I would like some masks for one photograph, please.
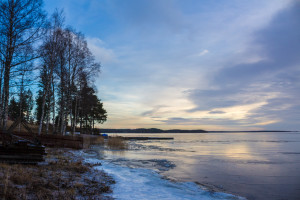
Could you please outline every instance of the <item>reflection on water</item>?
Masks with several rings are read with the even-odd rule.
[[[236,143],[238,144],[233,144],[224,146],[224,156],[228,157],[227,158],[232,160],[232,162],[244,161],[248,163],[253,162],[268,162],[268,156],[265,155],[267,154],[257,153],[253,152],[253,150],[250,145],[249,145],[245,143]]]
[[[167,168],[170,170],[161,170],[162,174],[176,180],[198,182],[205,185],[213,185],[220,189],[252,199],[297,199],[300,195],[300,133],[200,133],[198,134],[155,134],[155,137],[174,137],[174,140],[151,141],[142,141],[130,142],[130,149],[127,151],[105,151],[104,155],[106,159],[115,160],[119,160],[121,164],[127,164],[131,167],[137,167],[156,168],[162,164],[167,163],[171,163],[173,167]],[[141,136],[150,137],[154,134],[139,134]],[[119,134],[129,136],[137,136],[137,134]]]
[[[252,155],[248,146],[244,144],[234,144],[229,146],[224,149],[224,153],[228,158],[239,159],[245,160],[250,159],[252,159],[256,157],[253,154]]]

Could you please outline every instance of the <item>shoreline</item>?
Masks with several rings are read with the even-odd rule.
[[[136,160],[135,162],[143,164],[137,167],[132,163],[132,167],[118,163],[118,160],[106,160],[100,157],[103,156],[95,149],[76,150],[65,148],[47,148],[47,155],[44,162],[35,166],[25,165],[12,165],[0,164],[0,178],[2,178],[4,184],[0,184],[0,195],[5,199],[13,198],[20,199],[62,198],[67,199],[106,199],[104,200],[119,199],[125,200],[134,199],[151,199],[155,197],[162,199],[193,199],[197,198],[210,200],[219,199],[237,199],[241,200],[245,198],[229,193],[214,186],[195,182],[183,182],[163,175],[160,172],[166,171],[175,166],[168,160]],[[17,179],[10,174],[13,170],[17,171],[21,177],[24,175],[25,179]],[[145,167],[146,164],[156,166],[151,169]],[[133,162],[128,160],[127,162]]]
[[[98,152],[95,150],[88,150],[88,153],[83,150],[79,152],[80,156],[86,157],[85,162],[94,163],[101,161],[102,165],[100,166],[96,166],[96,168],[102,170],[107,173],[115,179],[116,183],[113,187],[112,197],[118,199],[127,200],[135,198],[142,199],[153,199],[150,197],[158,197],[161,199],[194,199],[196,198],[213,200],[216,199],[236,199],[243,200],[244,198],[227,192],[215,186],[194,182],[184,182],[162,175],[159,169],[156,170],[142,167],[144,166],[134,167],[134,163],[130,166],[118,163],[118,160],[107,160],[97,157]],[[165,165],[169,165],[168,161],[164,161]],[[153,160],[149,161],[153,163]]]

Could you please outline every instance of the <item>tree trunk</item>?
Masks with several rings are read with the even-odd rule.
[[[73,134],[75,133],[75,129],[77,121],[77,104],[78,98],[76,94],[75,100],[75,104],[74,117],[72,130]]]
[[[61,122],[60,123],[61,118],[60,120],[61,116],[61,114],[59,112],[58,117],[57,124],[55,130],[58,131],[59,129],[60,124]]]
[[[60,118],[61,122],[60,132],[63,136],[64,134],[65,118],[65,112],[64,95],[62,91],[61,94],[61,110],[60,114],[61,114]],[[61,90],[63,90],[62,88]]]
[[[3,125],[3,129],[6,130],[7,128],[8,112],[9,95],[9,90],[10,84],[9,86],[10,76],[10,64],[11,62],[7,63],[6,64],[4,75],[4,112]]]
[[[52,113],[53,117],[52,115],[53,118],[52,119],[53,126],[52,130],[52,134],[54,134],[56,132],[55,119],[55,89],[54,80],[52,76],[52,88],[53,92],[52,93],[53,99],[53,103],[52,107],[53,105],[52,110],[53,108]]]
[[[22,74],[21,83],[20,89],[19,100],[19,117],[22,117],[23,119],[22,113],[23,115],[23,97],[24,81],[24,74]],[[21,124],[19,124],[19,133],[21,130]]]
[[[73,123],[72,116],[72,108],[71,108],[69,112],[71,112],[69,114],[70,120],[69,121],[71,122],[70,127],[70,132],[72,132]],[[72,107],[72,103],[71,106]]]
[[[42,122],[43,124],[45,110],[46,98],[49,94],[49,92],[51,81],[53,78],[53,74],[54,66],[50,65],[50,72],[48,75],[46,72],[46,76],[49,76],[46,79],[46,81],[43,95],[42,104],[42,112],[39,126],[39,130],[38,134],[40,135],[42,130]],[[53,95],[54,97],[54,94]]]
[[[46,134],[50,133],[49,132],[49,127],[50,117],[50,113],[47,114],[46,128]]]
[[[87,117],[85,123],[86,123],[86,127],[85,131],[87,134],[88,126],[88,122]]]
[[[94,134],[94,116],[92,120],[93,125],[92,128],[93,126],[92,131]]]
[[[80,117],[80,134],[82,131],[82,117]]]
[[[65,113],[64,118],[65,116],[64,121],[63,134],[64,136],[67,130],[67,126],[68,122],[67,124],[68,120],[67,122],[68,114],[69,113]]]
[[[0,122],[2,122],[3,114],[3,97],[2,93],[3,94],[2,90],[3,88],[2,89],[3,84],[2,86],[3,80],[3,76],[4,66],[3,62],[1,62],[1,66],[0,77]]]
[[[47,93],[46,89],[44,89],[42,101],[42,111],[40,120],[39,125],[38,135],[40,135],[42,130],[42,128],[44,117],[45,110],[46,98],[46,94],[47,96],[46,91]]]
[[[4,108],[4,98],[5,100],[4,86],[2,86],[2,98],[1,96],[2,101],[1,104],[2,102],[1,106],[2,110],[1,115],[1,122],[0,122],[3,129],[4,126],[3,122],[4,124],[4,117],[5,113]]]

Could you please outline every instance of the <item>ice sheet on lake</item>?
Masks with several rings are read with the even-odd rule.
[[[207,191],[200,188],[197,184],[190,182],[180,183],[182,182],[173,182],[169,180],[162,178],[159,174],[152,170],[146,169],[134,168],[130,168],[113,164],[106,161],[101,160],[102,166],[95,167],[100,170],[103,170],[112,176],[113,176],[117,183],[113,187],[113,192],[112,196],[116,199],[123,200],[129,200],[133,199],[146,200],[155,199],[174,200],[172,199],[181,200],[181,199],[188,200],[193,200],[198,199],[205,200],[228,199],[245,199],[228,194]],[[98,163],[100,160],[93,158],[87,158],[85,162],[94,163]]]

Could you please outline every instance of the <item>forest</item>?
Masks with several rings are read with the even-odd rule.
[[[0,106],[0,123],[2,130],[7,130],[9,122],[21,118],[31,124],[38,126],[38,134],[44,133],[49,134],[64,134],[68,131],[73,132],[78,131],[87,133],[91,133],[97,123],[104,123],[107,118],[107,114],[100,99],[97,96],[97,91],[94,83],[100,72],[101,64],[97,62],[88,47],[87,41],[84,35],[73,28],[65,24],[65,18],[62,10],[56,9],[50,16],[43,10],[43,0],[0,0],[0,7]]]

